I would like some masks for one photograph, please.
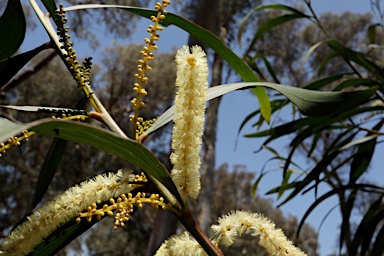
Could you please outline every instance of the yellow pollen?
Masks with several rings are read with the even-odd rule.
[[[190,53],[187,59],[188,64],[191,66],[196,66],[196,61],[195,57],[191,54]]]

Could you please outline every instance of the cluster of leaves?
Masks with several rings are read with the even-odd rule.
[[[16,136],[25,130],[32,130],[38,134],[57,138],[53,142],[40,170],[34,167],[34,171],[40,173],[35,186],[33,199],[27,210],[27,215],[41,200],[56,174],[57,167],[63,157],[66,142],[70,141],[95,147],[109,153],[134,165],[152,177],[154,181],[161,183],[169,194],[165,194],[168,200],[181,200],[176,188],[170,177],[169,173],[157,157],[141,143],[121,136],[93,124],[85,124],[47,119],[42,119],[26,124],[21,124],[6,118],[0,118],[0,142],[6,142],[8,138]],[[317,116],[328,114],[330,108],[334,114],[361,104],[368,101],[370,97],[376,93],[376,87],[362,90],[347,92],[319,92],[285,86],[278,84],[262,83],[250,68],[214,34],[175,14],[168,13],[166,19],[162,22],[163,26],[175,25],[192,35],[202,42],[223,58],[239,76],[243,79],[246,83],[228,84],[209,89],[207,100],[217,97],[237,89],[251,88],[259,100],[263,118],[269,122],[271,111],[276,104],[273,100],[270,105],[264,86],[278,91],[299,107],[304,114]],[[48,48],[54,48],[59,56],[65,60],[65,56],[61,52],[51,41],[35,49],[16,55],[15,54],[24,39],[27,27],[20,0],[9,0],[5,10],[0,19],[0,35],[9,35],[0,42],[0,88],[4,87],[16,73],[29,63],[34,56]],[[46,242],[35,248],[33,254],[45,253],[44,255],[55,253],[95,223],[81,223],[77,225],[71,220],[49,236]],[[173,108],[169,108],[146,133],[150,134],[173,119]],[[146,18],[156,14],[153,10],[124,6],[119,6],[119,8]],[[55,22],[58,22],[55,12],[57,8],[54,0],[42,0],[44,5]],[[116,8],[117,6],[102,5],[82,6],[73,6],[67,10],[99,8]],[[116,101],[120,104],[126,104],[127,98],[108,98],[112,106]],[[52,40],[55,40],[54,35],[47,27],[48,21],[38,13]],[[37,111],[43,107],[29,106],[28,111]],[[64,102],[64,107],[72,108],[75,103]],[[84,103],[79,102],[75,108],[84,109]],[[13,106],[12,109],[25,110],[25,107]],[[102,167],[98,166],[94,172],[101,172]],[[91,170],[95,166],[89,165],[85,167]],[[349,104],[341,105],[346,99]],[[64,89],[57,89],[56,95]],[[110,86],[110,90],[118,89]],[[108,96],[116,95],[116,91]],[[5,172],[13,172],[5,168]]]
[[[318,117],[297,115],[296,107],[293,107],[293,121],[280,117],[279,113],[286,113],[289,102],[280,94],[273,95],[271,102],[275,122],[274,127],[262,130],[263,118],[258,110],[250,114],[244,121],[240,128],[251,122],[259,129],[256,133],[244,135],[249,138],[267,138],[262,146],[273,153],[273,160],[283,161],[283,172],[281,184],[277,187],[269,190],[268,194],[277,194],[278,199],[287,194],[280,206],[305,193],[314,192],[315,200],[308,208],[301,221],[298,232],[309,215],[323,202],[332,197],[336,197],[342,218],[339,241],[340,253],[344,248],[348,255],[380,255],[384,252],[383,235],[384,191],[383,184],[375,180],[369,182],[368,170],[383,133],[384,87],[382,43],[383,24],[373,24],[370,14],[358,15],[347,12],[340,15],[326,13],[319,18],[313,10],[310,1],[305,1],[305,6],[296,8],[283,5],[266,5],[256,8],[252,12],[262,13],[266,18],[260,24],[244,56],[249,65],[264,79],[278,82],[283,79],[291,82],[296,86],[314,91],[330,91],[334,92],[356,90],[376,90],[370,99],[356,104],[345,98],[339,103],[344,108],[335,110],[335,105],[327,105],[328,114]],[[271,146],[273,142],[289,135],[289,152],[287,156],[282,155]],[[296,164],[299,159],[305,159],[313,164],[304,170],[300,176],[292,175],[298,167]],[[362,209],[360,223],[353,224],[353,213],[358,208]],[[274,45],[274,49],[265,46],[268,40],[276,42],[274,37],[280,37],[279,45]],[[267,172],[262,172],[254,187],[255,190],[261,179]],[[329,189],[319,189],[320,184],[327,184]],[[364,205],[358,205],[368,196],[369,200],[365,200]],[[303,49],[307,49],[307,55],[302,56]]]

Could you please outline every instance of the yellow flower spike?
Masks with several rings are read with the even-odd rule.
[[[177,71],[176,85],[177,89],[175,100],[175,112],[174,125],[172,133],[172,146],[173,152],[170,157],[174,169],[171,172],[171,176],[179,191],[179,192],[185,202],[188,197],[197,198],[200,190],[200,176],[199,172],[201,160],[200,159],[200,153],[204,122],[205,102],[207,88],[208,70],[206,56],[201,47],[195,46],[191,47],[192,53],[187,45],[182,48],[176,53]]]
[[[137,67],[138,73],[133,76],[139,80],[134,85],[133,89],[137,94],[134,103],[131,102],[134,108],[134,114],[130,116],[130,121],[133,122],[133,138],[138,139],[137,130],[139,123],[143,121],[139,116],[139,109],[144,106],[144,102],[142,101],[142,97],[148,94],[142,86],[147,83],[149,79],[145,76],[145,72],[153,69],[148,65],[148,61],[153,60],[155,55],[150,51],[157,50],[158,46],[154,43],[160,39],[160,35],[156,31],[162,31],[162,27],[158,24],[165,19],[166,10],[165,12],[164,8],[170,4],[170,1],[162,1],[161,3],[157,2],[154,7],[158,12],[156,17],[151,15],[151,19],[154,24],[153,25],[149,25],[147,31],[151,37],[143,39],[146,45],[140,53],[143,57],[143,59],[138,60],[138,65]]]

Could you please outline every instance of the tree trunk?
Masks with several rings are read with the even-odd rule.
[[[217,116],[221,97],[219,97],[210,101],[206,113],[206,121],[203,139],[203,158],[201,170],[201,190],[199,198],[199,202],[200,212],[198,218],[198,222],[202,230],[207,233],[210,227],[212,220],[211,211],[212,197],[213,193],[212,188],[214,181],[215,155],[215,149],[217,126],[218,119]],[[213,64],[211,87],[220,84],[222,72],[222,59],[216,53]]]

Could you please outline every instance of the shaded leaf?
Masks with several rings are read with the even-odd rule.
[[[0,62],[10,57],[18,50],[24,39],[26,30],[26,23],[24,14],[20,0],[8,0],[7,6],[4,12],[0,18],[0,34],[1,38],[0,43]]]
[[[277,77],[276,73],[275,73],[271,64],[266,57],[262,54],[257,54],[249,60],[247,60],[248,65],[257,72],[261,74],[261,72],[256,63],[257,60],[260,59],[263,61],[265,66],[266,66],[267,70],[272,77],[275,83],[280,83],[279,79]],[[265,77],[264,80],[266,80]]]
[[[367,36],[369,40],[369,44],[375,44],[376,42],[376,37],[377,33],[376,32],[376,28],[381,26],[381,24],[379,23],[375,23],[377,24],[370,25],[367,30]]]
[[[241,39],[245,25],[249,18],[253,13],[261,10],[270,9],[276,9],[290,12],[291,14],[287,15],[295,16],[297,18],[309,18],[312,16],[309,16],[298,10],[289,6],[284,5],[280,4],[269,4],[265,5],[259,6],[250,11],[241,21],[239,27],[237,38],[237,39],[240,45],[241,43]],[[284,21],[284,19],[280,20],[280,23],[276,22],[271,22],[268,27],[268,25],[267,24],[264,28],[260,28],[265,24],[269,23],[267,22],[262,25],[262,26],[261,25],[256,33],[256,34],[260,33],[259,37],[258,38],[264,33],[270,29],[276,26],[286,22],[294,18],[288,18],[288,19]],[[253,46],[253,43],[250,44]],[[275,18],[276,19],[280,17]],[[255,41],[258,39],[254,40]]]
[[[41,256],[54,255],[75,239],[94,225],[98,222],[96,218],[92,218],[92,220],[90,223],[83,221],[76,225],[76,216],[58,228],[41,243],[33,249],[33,251],[27,255],[34,256]]]
[[[40,52],[48,48],[46,44],[43,45],[38,47],[32,50],[15,56],[4,60],[0,61],[0,88],[1,88],[19,71],[35,56]]]
[[[373,72],[381,81],[382,82],[384,81],[384,77],[382,75],[382,69],[371,60],[369,60],[373,57],[361,52],[358,52],[346,47],[342,44],[339,42],[335,40],[327,40],[325,43],[332,49],[336,52],[341,56],[363,67],[369,71]]]
[[[377,141],[377,137],[375,133],[370,131],[369,131],[366,136],[367,140],[363,142],[358,145],[357,152],[351,164],[350,175],[350,182],[353,182],[357,180],[367,169],[370,163],[375,150]],[[376,131],[380,130],[384,123],[384,120],[380,120],[372,129],[372,131]],[[374,137],[375,138],[370,139],[373,135]]]
[[[375,241],[372,248],[371,255],[383,255],[384,251],[384,225],[383,225],[377,234],[376,237]]]
[[[295,14],[288,14],[276,17],[267,21],[261,25],[260,25],[247,50],[246,53],[247,54],[251,51],[255,44],[257,40],[261,38],[261,36],[273,28],[280,25],[292,20],[300,18],[306,18],[308,17],[297,13],[293,13]]]
[[[342,82],[338,85],[335,87],[334,91],[339,91],[350,87],[363,86],[363,85],[368,86],[380,86],[380,83],[372,79],[364,78],[351,78]]]
[[[340,55],[336,54],[338,53],[333,52],[329,54],[321,61],[321,62],[317,68],[317,75],[320,76],[322,75],[325,70],[325,69],[327,65],[330,61],[331,60]]]
[[[382,195],[370,205],[369,209],[368,209],[358,227],[351,243],[351,247],[350,252],[355,254],[352,255],[357,255],[357,252],[360,245],[362,245],[362,240],[368,239],[370,241],[372,240],[373,232],[369,232],[368,230],[372,230],[372,228],[375,229],[375,228],[378,223],[376,219],[374,218],[380,209],[382,204],[383,195]],[[381,209],[382,212],[384,213],[383,209]],[[363,251],[364,249],[365,248],[360,249]]]
[[[315,80],[304,86],[305,89],[312,90],[318,90],[327,85],[331,84],[331,83],[344,78],[344,77],[349,74],[337,74],[335,75],[329,76]]]

